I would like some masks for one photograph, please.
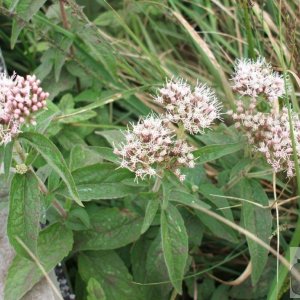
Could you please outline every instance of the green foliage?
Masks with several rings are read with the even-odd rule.
[[[171,282],[180,295],[182,292],[182,284],[181,284],[184,274],[185,267],[187,262],[188,254],[188,238],[183,219],[177,209],[174,206],[170,205],[166,209],[161,212],[161,227],[162,247],[166,264]]]
[[[69,192],[71,197],[80,205],[82,205],[78,193],[77,188],[70,172],[67,166],[63,157],[55,145],[48,139],[44,136],[40,134],[36,133],[22,133],[20,136],[21,139],[25,139],[28,143],[38,151],[53,169],[60,176],[67,186]]]
[[[36,255],[37,251],[37,243],[39,231],[39,226],[41,210],[40,192],[39,190],[38,181],[34,175],[30,171],[24,175],[15,174],[12,180],[10,191],[10,201],[8,221],[7,227],[8,227],[7,233],[11,244],[19,255],[29,257],[26,252],[16,239],[16,237],[22,240],[33,254]]]
[[[277,290],[275,261],[267,250],[248,237],[241,235],[231,227],[202,211],[206,209],[245,229],[274,248],[276,236],[275,211],[269,204],[274,198],[272,187],[272,170],[262,159],[253,154],[242,136],[231,124],[225,113],[237,98],[232,92],[230,79],[234,59],[263,55],[279,70],[289,69],[293,110],[298,111],[299,67],[299,36],[295,24],[300,22],[297,14],[298,0],[276,2],[268,0],[261,6],[252,1],[182,1],[178,0],[128,1],[72,0],[59,2],[40,0],[0,0],[0,31],[1,47],[10,73],[35,74],[42,82],[43,89],[50,93],[46,110],[37,114],[37,126],[23,127],[18,139],[0,148],[0,209],[9,207],[7,233],[16,255],[10,266],[6,280],[5,299],[20,300],[43,276],[42,268],[49,273],[59,261],[63,263],[77,300],[106,300],[233,299],[275,299],[285,281],[288,270],[281,265]],[[211,130],[200,135],[183,137],[195,148],[196,165],[194,169],[182,169],[187,178],[183,183],[167,170],[160,170],[162,175],[157,186],[154,178],[137,182],[132,172],[120,167],[120,159],[112,149],[124,141],[123,129],[152,111],[159,113],[162,108],[154,104],[152,96],[167,78],[182,77],[193,83],[200,81],[215,89],[217,96],[223,104],[223,123],[217,122]],[[294,247],[299,245],[299,223],[295,223],[295,202],[289,200],[280,210],[280,248],[281,254],[289,255],[289,240]],[[279,201],[296,196],[297,183],[277,173],[277,194]],[[222,284],[216,278],[226,281],[232,281],[241,275],[250,260],[253,268],[247,279],[237,286]],[[26,164],[28,172],[22,175],[15,172],[19,164]],[[16,237],[23,241],[27,250],[17,241]],[[47,219],[46,229],[40,229]],[[281,106],[286,99],[280,99]]]

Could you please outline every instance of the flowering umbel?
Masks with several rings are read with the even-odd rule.
[[[177,123],[182,123],[185,130],[192,134],[203,133],[204,129],[209,128],[213,123],[215,119],[220,119],[220,110],[221,106],[212,90],[204,84],[199,84],[193,89],[182,79],[168,80],[164,87],[158,90],[158,96],[153,100],[163,105],[166,111],[165,116],[170,122]]]
[[[294,167],[292,142],[290,136],[290,128],[288,110],[284,106],[280,112],[278,98],[283,95],[285,88],[284,80],[282,76],[272,71],[270,65],[266,64],[264,59],[260,58],[256,61],[248,60],[241,60],[237,62],[235,74],[233,78],[234,84],[233,89],[243,95],[251,96],[237,101],[236,112],[230,111],[228,112],[232,117],[235,122],[235,126],[244,132],[248,138],[248,142],[252,145],[254,150],[260,153],[264,156],[275,172],[285,170],[289,177],[294,176]],[[292,122],[295,130],[294,132],[297,153],[300,157],[300,123],[298,115],[292,113]],[[259,111],[258,106],[259,100],[267,102],[267,111]]]
[[[232,78],[233,84],[233,90],[243,95],[249,96],[255,99],[259,96],[263,96],[269,101],[275,101],[284,94],[285,90],[284,77],[273,71],[271,65],[267,63],[265,59],[260,57],[256,60],[246,59],[237,60],[237,62],[235,65],[235,70],[234,74]]]
[[[182,181],[184,180],[185,176],[180,172],[179,168],[185,166],[190,167],[194,167],[195,163],[193,154],[191,153],[192,149],[184,140],[177,140],[174,131],[169,128],[166,120],[164,120],[157,116],[151,115],[145,118],[141,118],[137,124],[131,124],[132,128],[127,130],[124,134],[125,138],[125,142],[118,147],[115,147],[114,152],[122,158],[121,167],[127,168],[136,174],[136,178],[145,179],[146,176],[157,176],[159,170],[166,169],[172,170],[177,177]]]
[[[213,91],[204,85],[197,85],[193,90],[187,82],[182,79],[173,79],[166,82],[165,86],[158,90],[158,95],[153,99],[165,108],[165,113],[158,116],[151,115],[145,118],[141,118],[137,124],[132,124],[132,129],[127,131],[125,135],[126,142],[119,147],[115,147],[114,152],[122,158],[121,167],[127,168],[135,173],[137,179],[143,179],[147,176],[157,176],[160,170],[168,169],[172,171],[181,181],[185,181],[185,175],[181,173],[180,167],[194,168],[195,164],[195,160],[192,152],[193,148],[182,138],[182,131],[187,131],[191,134],[202,133],[205,129],[210,127],[215,119],[220,118],[220,105],[217,100]],[[175,132],[169,128],[170,122],[178,124],[181,129],[177,138]]]
[[[1,72],[0,77],[0,145],[9,143],[13,137],[15,137],[20,132],[21,124],[36,124],[34,113],[46,106],[46,100],[49,95],[48,93],[44,92],[40,86],[40,81],[36,79],[35,75],[31,76],[27,74],[26,78],[15,74],[10,77]]]

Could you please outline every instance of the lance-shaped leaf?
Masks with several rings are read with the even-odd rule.
[[[168,271],[170,279],[177,292],[180,294],[182,293],[182,281],[184,274],[185,267],[187,262],[188,254],[188,238],[186,230],[183,219],[175,206],[169,204],[167,209],[161,211],[161,230],[162,244],[164,256]]]
[[[82,202],[80,201],[77,189],[73,178],[63,157],[61,153],[57,147],[47,138],[43,134],[29,132],[25,132],[18,137],[25,139],[31,146],[37,150],[46,161],[53,169],[62,179],[66,185],[68,189],[70,195],[79,205],[83,206]]]
[[[40,199],[40,195],[37,178],[30,172],[29,172],[24,175],[15,174],[12,180],[10,192],[10,206],[9,211],[7,231],[10,242],[14,247],[18,254],[28,257],[27,254],[17,241],[16,236],[23,241],[32,253],[36,254],[37,250],[37,242],[39,231],[39,225],[41,206]]]

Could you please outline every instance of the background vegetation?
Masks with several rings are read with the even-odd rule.
[[[53,249],[43,249],[43,234],[38,238],[39,256],[46,269],[50,269],[65,256],[64,264],[77,299],[149,299],[277,299],[288,299],[289,279],[286,268],[280,266],[278,285],[276,278],[276,259],[256,243],[216,219],[181,203],[192,197],[227,219],[247,229],[276,249],[277,245],[275,213],[270,205],[274,200],[272,169],[262,160],[251,156],[245,143],[224,114],[225,124],[219,124],[205,135],[188,139],[197,147],[219,144],[223,152],[210,150],[195,169],[187,171],[188,177],[181,191],[185,193],[177,207],[181,214],[187,231],[189,252],[183,283],[183,293],[179,295],[181,278],[176,277],[176,265],[172,277],[165,264],[160,236],[160,211],[155,211],[148,230],[140,234],[147,205],[153,194],[148,192],[154,182],[143,182],[133,185],[131,173],[116,168],[116,159],[109,150],[112,144],[120,139],[119,129],[125,129],[128,123],[153,110],[160,113],[161,108],[153,103],[151,94],[169,78],[180,76],[192,82],[203,81],[215,89],[225,111],[233,107],[236,98],[229,85],[235,59],[243,57],[254,58],[261,55],[271,62],[275,69],[289,74],[292,88],[290,100],[295,111],[300,111],[298,102],[300,81],[299,33],[300,11],[298,0],[281,1],[277,0],[248,1],[228,0],[174,0],[152,1],[116,0],[48,1],[42,0],[0,1],[0,29],[1,47],[9,73],[27,74],[35,73],[42,81],[43,89],[50,93],[49,110],[39,116],[40,123],[35,130],[50,138],[62,153],[74,178],[81,200],[85,202],[85,209],[72,204],[68,191],[43,158],[24,143],[23,147],[31,154],[29,161],[46,184],[49,192],[42,200],[42,222],[54,223],[46,231],[52,231]],[[280,254],[288,255],[290,245],[297,246],[300,241],[297,202],[297,179],[287,180],[284,174],[278,174],[275,194],[280,202]],[[11,270],[7,285],[7,300],[20,299],[30,288],[30,284],[16,284],[21,273],[26,279],[30,268],[22,266],[17,275]],[[251,259],[252,263],[251,276],[241,283],[226,284],[242,274]],[[50,206],[54,194],[67,212],[67,217],[62,218]],[[170,238],[178,246],[181,237],[173,233]],[[3,175],[1,185],[11,180]],[[212,195],[227,195],[226,199]],[[259,203],[254,205],[241,199]]]

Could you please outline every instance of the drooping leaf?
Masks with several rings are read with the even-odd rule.
[[[88,208],[88,213],[90,218],[91,226],[90,230],[83,231],[75,235],[75,250],[103,250],[116,249],[124,246],[138,239],[139,238],[142,224],[142,217],[133,212],[126,209],[121,210],[117,208],[107,208],[92,206]]]
[[[175,206],[169,204],[167,209],[161,211],[161,230],[162,244],[164,256],[168,271],[169,276],[172,283],[175,288],[180,295],[182,292],[182,281],[184,274],[185,267],[187,262],[188,254],[188,238],[186,230],[183,219],[178,211]]]
[[[37,250],[37,242],[39,231],[39,225],[41,210],[41,205],[39,188],[37,178],[30,172],[23,175],[15,174],[11,182],[10,195],[10,204],[7,229],[7,233],[11,244],[12,244],[19,255],[29,257],[26,252],[16,239],[16,236],[23,241],[33,254],[36,254]]]
[[[142,300],[141,294],[137,285],[132,284],[132,278],[127,269],[124,263],[114,251],[95,251],[91,252],[85,252],[80,255],[78,261],[79,272],[84,281],[87,282],[92,278],[96,279],[103,289],[107,299],[112,300],[131,300],[133,299]]]
[[[246,229],[262,240],[269,245],[269,238],[272,232],[272,217],[270,209],[266,208],[262,208],[252,204],[244,201],[242,204],[242,213],[244,225]],[[262,247],[251,239],[247,238],[252,265],[252,269],[251,276],[253,285],[256,284],[263,273],[264,272],[268,257],[268,250]],[[258,203],[268,207],[269,203],[268,198],[265,192],[259,183],[255,180],[243,179],[239,185],[241,198]]]
[[[236,152],[240,150],[244,147],[243,143],[239,142],[240,143],[226,144],[218,144],[208,145],[201,148],[193,152],[194,155],[198,164],[207,162],[215,160],[220,158],[226,155]]]
[[[54,268],[56,264],[60,262],[72,250],[73,238],[72,231],[57,223],[50,226],[41,232],[38,239],[37,257],[47,273]],[[5,299],[10,299],[19,300],[42,278],[43,274],[36,263],[23,257],[16,255],[16,256],[10,266],[7,274],[5,286]]]
[[[28,133],[22,133],[19,137],[26,140],[31,146],[37,150],[46,161],[53,169],[53,170],[57,172],[67,186],[70,195],[74,201],[78,204],[82,206],[83,205],[79,197],[77,189],[73,178],[62,155],[56,146],[48,139],[44,135],[37,133],[32,133],[26,132]]]

